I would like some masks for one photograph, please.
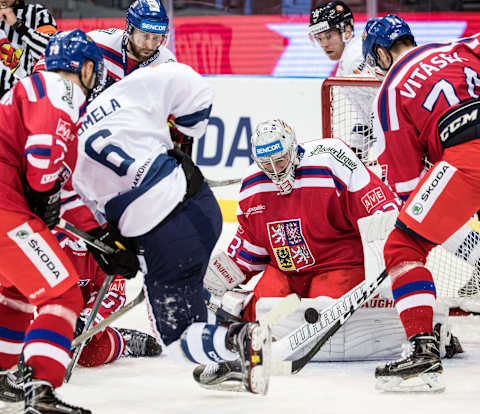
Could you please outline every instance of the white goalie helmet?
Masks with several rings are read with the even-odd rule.
[[[293,130],[288,124],[278,119],[265,121],[258,124],[253,134],[251,139],[253,159],[261,170],[277,185],[280,190],[280,194],[285,195],[290,194],[293,189],[295,178],[295,168],[299,161],[298,156],[298,146],[295,134]]]

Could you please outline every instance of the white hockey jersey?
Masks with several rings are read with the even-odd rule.
[[[87,33],[102,50],[104,57],[104,62],[107,73],[107,87],[121,79],[138,68],[150,65],[176,61],[175,56],[165,46],[160,46],[155,54],[145,62],[140,63],[128,58],[125,48],[126,32],[123,30],[111,28],[112,29],[95,30]]]
[[[182,200],[186,192],[186,177],[173,158],[167,156],[166,151],[173,148],[167,121],[169,114],[175,115],[177,129],[189,136],[199,139],[205,132],[212,105],[213,90],[204,79],[189,66],[175,62],[141,68],[110,87],[89,104],[83,125],[79,132],[79,151],[77,165],[73,178],[73,186],[89,207],[102,214],[107,220],[116,224],[124,236],[131,237],[146,233],[163,220]]]
[[[354,36],[345,42],[345,46],[335,75],[340,77],[349,76],[373,76],[367,65],[365,64],[362,52],[362,38]]]

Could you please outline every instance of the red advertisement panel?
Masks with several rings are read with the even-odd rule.
[[[308,39],[308,16],[258,15],[260,16],[214,16],[180,17],[174,18],[175,35],[175,52],[179,61],[189,64],[202,74],[268,75],[273,76],[317,76],[322,77],[329,76],[335,68],[335,62],[330,61],[319,48],[315,48]],[[446,41],[480,32],[480,13],[406,13],[401,15],[410,25],[418,44]],[[102,19],[93,18],[89,19],[63,19],[58,22],[60,29],[67,30],[77,27],[87,31],[99,28],[125,28],[125,20],[120,18]],[[360,35],[366,22],[366,14],[356,14],[355,33]]]

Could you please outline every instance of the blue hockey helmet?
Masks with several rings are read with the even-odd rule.
[[[161,0],[135,0],[128,9],[126,14],[127,28],[127,33],[131,33],[134,27],[135,28],[142,31],[160,34],[167,34],[169,29],[169,19]]]
[[[58,32],[50,38],[45,51],[45,64],[47,70],[64,70],[79,73],[86,58],[90,60],[94,63],[94,70],[99,78],[103,69],[103,54],[101,50],[92,39],[79,29],[71,31]]]
[[[63,70],[79,74],[86,59],[91,60],[94,64],[94,72],[96,75],[95,83],[92,89],[90,89],[87,97],[91,94],[92,90],[102,90],[106,80],[106,72],[104,71],[103,54],[101,50],[91,38],[78,28],[72,31],[58,32],[49,39],[44,55],[45,65],[47,70]],[[83,87],[83,79],[80,77]]]
[[[362,50],[365,61],[370,67],[374,68],[377,64],[376,46],[380,46],[388,50],[396,40],[402,37],[407,36],[411,37],[413,44],[414,42],[414,38],[409,26],[402,18],[396,15],[388,15],[380,18],[372,18],[367,23],[363,35],[363,41]]]

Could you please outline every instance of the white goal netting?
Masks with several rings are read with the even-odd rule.
[[[377,161],[374,144],[375,138],[372,132],[369,112],[371,105],[371,101],[367,104],[369,96],[372,101],[381,82],[374,79],[355,77],[347,78],[326,78],[322,86],[322,122],[323,138],[333,137],[342,139],[354,150],[361,160],[379,176],[382,177],[382,170]],[[427,258],[427,266],[433,274],[436,286],[438,299],[447,304],[452,308],[459,308],[467,312],[480,312],[480,271],[477,266],[470,264],[465,260],[468,256],[470,263],[475,263],[480,254],[480,221],[475,216],[449,240],[449,252],[442,246],[435,247]],[[357,104],[362,101],[362,105]]]

